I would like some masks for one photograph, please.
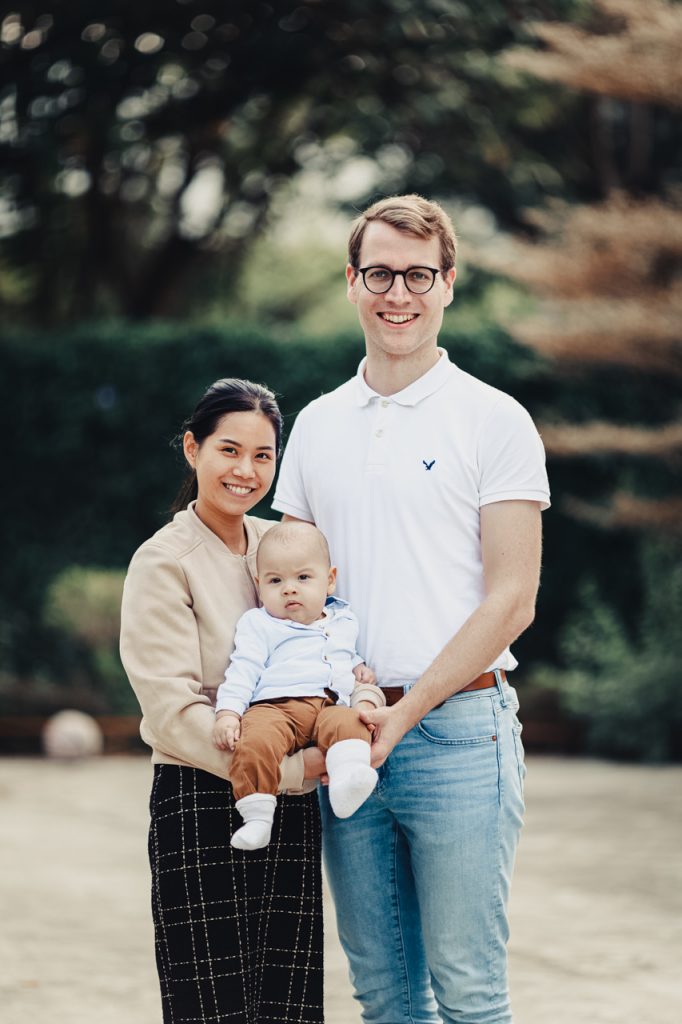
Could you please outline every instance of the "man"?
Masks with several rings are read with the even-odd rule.
[[[540,574],[541,510],[550,504],[542,444],[527,412],[511,398],[458,369],[436,345],[444,311],[453,299],[456,239],[449,218],[438,205],[413,195],[384,199],[368,209],[354,225],[349,244],[348,297],[357,308],[367,351],[355,378],[311,403],[298,417],[287,448],[273,507],[289,517],[314,522],[327,537],[338,569],[339,594],[353,604],[361,624],[359,648],[384,690],[388,706],[362,715],[375,728],[372,764],[380,770],[377,790],[351,819],[335,820],[322,793],[325,861],[336,905],[339,932],[366,1024],[426,1024],[441,1019],[449,1024],[508,1024],[511,1020],[506,971],[507,899],[523,808],[523,758],[515,695],[505,676],[516,664],[508,645],[531,624]]]

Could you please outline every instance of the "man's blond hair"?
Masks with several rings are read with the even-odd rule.
[[[410,194],[385,198],[375,203],[362,213],[352,226],[348,248],[348,263],[356,269],[360,266],[360,254],[363,237],[368,224],[375,221],[382,221],[401,231],[423,238],[438,237],[440,243],[441,261],[440,271],[446,272],[455,266],[457,240],[455,230],[449,216],[437,202],[426,199],[416,194]]]

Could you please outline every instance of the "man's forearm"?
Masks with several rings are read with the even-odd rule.
[[[510,595],[490,595],[469,618],[399,703],[394,710],[408,731],[434,707],[460,690],[483,672],[493,660],[533,622],[534,609]]]

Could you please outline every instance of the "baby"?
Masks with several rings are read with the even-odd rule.
[[[352,815],[374,790],[378,773],[370,766],[370,733],[348,701],[356,684],[375,684],[375,676],[355,651],[359,623],[345,601],[331,597],[335,589],[336,569],[331,566],[326,538],[312,523],[290,522],[275,525],[261,539],[257,553],[257,581],[263,607],[246,612],[237,623],[234,652],[217,696],[214,742],[218,748],[234,751],[230,774],[237,807],[245,823],[232,837],[232,846],[251,851],[266,846],[270,839],[279,780],[279,766],[283,756],[314,742],[326,756],[330,804],[338,818]],[[360,701],[356,706],[375,707],[371,701]]]

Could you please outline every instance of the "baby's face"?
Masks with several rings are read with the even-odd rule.
[[[270,543],[258,560],[258,580],[261,599],[269,614],[279,619],[288,619],[305,624],[311,624],[322,616],[325,600],[335,589],[336,568],[329,566],[319,550],[319,545],[297,540],[286,544]]]

